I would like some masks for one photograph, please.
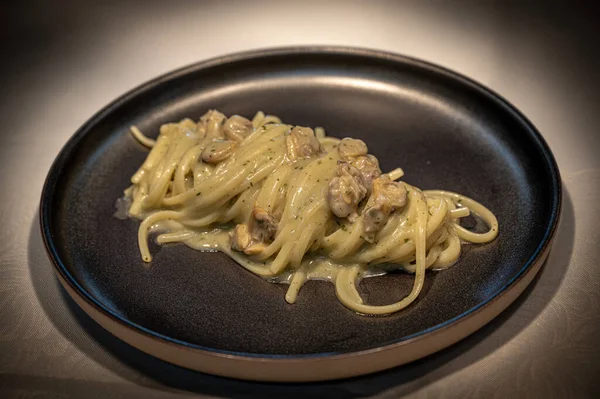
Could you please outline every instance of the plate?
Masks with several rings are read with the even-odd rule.
[[[375,51],[344,48],[286,48],[231,55],[196,64],[152,80],[121,97],[93,116],[65,145],[49,172],[41,198],[40,215],[44,241],[62,285],[85,312],[111,333],[135,347],[164,360],[194,370],[228,377],[269,381],[314,381],[349,377],[386,369],[418,359],[448,346],[480,328],[507,307],[526,288],[545,260],[557,225],[561,201],[560,177],[553,157],[542,137],[525,117],[501,97],[469,79],[441,67],[407,57]],[[387,317],[363,317],[343,307],[336,298],[332,284],[311,280],[302,290],[295,305],[284,302],[286,286],[266,283],[220,253],[200,253],[181,245],[151,248],[156,257],[149,266],[142,263],[136,242],[138,222],[113,218],[115,202],[148,152],[127,133],[133,123],[153,137],[161,124],[187,117],[197,118],[209,108],[251,117],[258,109],[279,116],[288,123],[324,127],[330,136],[363,138],[385,171],[400,166],[405,170],[405,181],[424,189],[437,188],[460,192],[483,203],[499,217],[500,236],[490,244],[466,246],[458,264],[442,272],[428,272],[424,289],[416,302],[403,311]],[[368,303],[383,304],[398,300],[409,292],[413,276],[394,272],[384,277],[364,280],[360,288]]]

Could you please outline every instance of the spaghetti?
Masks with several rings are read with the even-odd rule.
[[[498,223],[494,214],[478,202],[459,194],[438,190],[422,190],[398,180],[404,175],[400,168],[383,174],[376,158],[369,154],[365,143],[356,139],[327,137],[323,128],[313,129],[285,124],[277,117],[258,112],[251,121],[236,115],[229,118],[212,109],[195,122],[189,119],[163,125],[156,140],[149,139],[136,127],[131,128],[132,136],[151,150],[140,168],[131,178],[132,185],[124,191],[129,216],[141,220],[137,241],[144,262],[153,260],[148,245],[149,234],[156,233],[158,244],[180,242],[199,250],[218,250],[224,252],[248,270],[272,282],[289,283],[286,302],[294,303],[303,284],[312,278],[334,282],[336,295],[345,306],[361,314],[390,314],[405,308],[417,298],[423,286],[426,269],[446,269],[459,259],[462,243],[484,243],[492,241],[498,235]],[[411,293],[398,302],[383,306],[365,304],[357,289],[361,279],[400,268],[415,275]],[[476,233],[461,226],[458,220],[471,214],[478,216],[490,228],[484,233]]]

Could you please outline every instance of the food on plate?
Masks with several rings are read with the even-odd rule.
[[[189,119],[162,125],[157,140],[150,139],[134,126],[131,130],[132,135],[150,150],[139,170],[134,174],[121,202],[125,202],[128,216],[140,220],[138,239],[142,260],[150,263],[152,259],[148,244],[149,235],[154,233],[159,244],[181,242],[196,250],[224,252],[245,268],[269,281],[290,284],[285,300],[294,303],[303,284],[310,279],[328,280],[334,284],[337,297],[347,307],[361,314],[388,314],[396,312],[411,304],[421,292],[427,269],[445,269],[459,260],[462,243],[484,243],[492,241],[498,235],[498,223],[494,214],[481,204],[461,194],[439,190],[422,190],[400,180],[404,174],[400,168],[383,173],[376,157],[369,153],[366,143],[358,139],[328,137],[322,128],[313,128],[285,124],[277,117],[258,112],[252,120],[236,115],[228,117],[216,110],[210,110],[197,121]],[[400,301],[382,306],[367,305],[358,293],[358,286],[362,278],[378,276],[395,269],[402,269],[415,275],[412,291]],[[473,214],[488,225],[488,232],[477,233],[460,226],[459,219]]]

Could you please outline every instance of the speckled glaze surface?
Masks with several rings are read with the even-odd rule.
[[[283,369],[278,377],[240,372],[240,368],[280,363],[280,368],[306,368],[301,381],[344,377],[391,367],[438,350],[475,331],[511,303],[533,277],[546,255],[558,220],[561,200],[560,178],[552,154],[535,128],[516,110],[499,97],[466,78],[427,63],[387,53],[342,48],[309,48],[264,51],[224,57],[188,67],[157,79],[125,95],[90,119],[65,146],[48,175],[40,208],[43,238],[66,290],[102,325],[138,348],[163,358],[152,344],[136,346],[136,333],[159,345],[172,345],[204,360],[199,370],[230,376],[266,380],[291,380]],[[447,271],[428,273],[424,291],[410,308],[388,317],[362,317],[346,309],[337,300],[330,283],[310,281],[301,291],[297,303],[291,306],[284,301],[285,286],[266,283],[220,253],[200,253],[183,246],[152,247],[156,259],[148,266],[141,261],[136,242],[137,221],[113,219],[114,203],[147,152],[128,135],[128,126],[135,124],[154,137],[160,124],[186,117],[197,117],[209,108],[250,116],[257,110],[277,115],[288,123],[324,127],[330,136],[363,138],[384,169],[403,167],[406,181],[424,189],[437,188],[460,192],[482,202],[498,216],[501,235],[491,244],[466,246],[459,262]],[[397,300],[409,292],[412,276],[395,272],[382,278],[367,279],[359,288],[367,301],[379,305]],[[364,365],[353,370],[335,370],[319,379],[317,362],[344,362],[350,357],[364,357]],[[377,352],[397,354],[392,361],[376,362]],[[211,356],[226,364],[211,370]],[[115,333],[107,323],[123,332]],[[193,362],[180,365],[195,368]]]

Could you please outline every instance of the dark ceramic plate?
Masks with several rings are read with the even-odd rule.
[[[45,243],[63,285],[80,306],[105,328],[130,344],[167,361],[204,372],[240,378],[277,381],[307,381],[347,377],[392,367],[440,350],[480,328],[509,305],[532,279],[546,257],[557,223],[561,198],[560,178],[553,156],[537,130],[513,107],[497,95],[463,76],[421,61],[375,51],[335,48],[296,48],[253,52],[220,58],[197,64],[158,78],[126,94],[95,115],[69,140],[50,170],[41,200],[41,223]],[[285,286],[270,284],[244,270],[221,253],[199,253],[184,246],[152,247],[156,259],[148,267],[141,261],[136,242],[137,222],[113,218],[114,203],[147,153],[127,132],[132,123],[154,136],[161,124],[187,117],[196,118],[210,108],[250,116],[258,110],[277,115],[289,123],[325,127],[330,136],[363,138],[386,171],[401,165],[407,182],[425,189],[439,188],[460,192],[479,200],[497,215],[500,225],[500,236],[491,244],[466,247],[458,264],[443,272],[428,272],[424,290],[416,302],[404,311],[387,317],[362,317],[339,304],[331,283],[311,281],[303,288],[295,305],[284,302]],[[368,303],[381,304],[397,301],[409,292],[412,281],[411,275],[397,273],[365,281],[360,288]]]

